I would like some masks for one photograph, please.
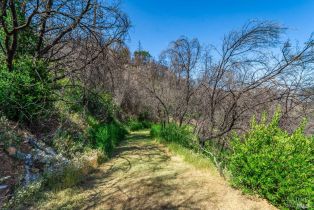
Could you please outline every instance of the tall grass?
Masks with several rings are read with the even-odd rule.
[[[188,127],[184,126],[181,127],[173,123],[171,123],[160,129],[160,136],[162,140],[168,142],[177,143],[182,146],[188,148],[194,148],[194,146],[193,146],[196,140],[196,137],[190,132]]]
[[[151,126],[151,128],[150,133],[151,137],[155,138],[159,138],[161,133],[161,130],[162,128],[160,124],[155,124]]]
[[[92,147],[97,148],[98,148],[104,151],[107,156],[110,157],[118,143],[122,141],[125,137],[127,133],[126,129],[119,123],[115,122],[113,122],[109,124],[97,124],[91,127],[89,131],[91,143]]]
[[[158,139],[162,143],[166,145],[171,151],[180,156],[187,162],[198,168],[203,169],[209,169],[211,172],[216,173],[215,167],[210,158],[205,154],[198,150],[198,146],[196,141],[197,139],[195,135],[190,131],[189,127],[185,126],[181,127],[175,124],[169,124],[164,127],[158,124],[156,124],[151,127],[150,135],[154,138]]]

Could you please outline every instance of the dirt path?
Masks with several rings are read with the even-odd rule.
[[[120,146],[115,157],[101,167],[98,172],[92,175],[79,187],[65,190],[53,195],[49,202],[38,208],[47,209],[155,209],[237,209],[241,210],[248,209],[276,209],[263,200],[242,195],[238,190],[233,189],[221,178],[213,172],[197,169],[183,161],[180,157],[170,154],[166,148],[156,143],[149,138],[148,132],[138,132],[130,135],[127,141]]]

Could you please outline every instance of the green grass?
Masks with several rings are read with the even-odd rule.
[[[217,171],[214,164],[212,162],[210,158],[200,153],[194,151],[190,149],[184,147],[177,143],[172,142],[172,143],[161,142],[168,147],[171,152],[175,154],[180,156],[185,161],[190,164],[199,169],[205,169],[209,170],[213,172],[217,172]]]
[[[151,127],[150,133],[151,137],[155,138],[159,142],[167,146],[171,152],[180,156],[187,162],[199,169],[207,169],[213,172],[217,171],[211,159],[207,156],[197,151],[196,147],[192,146],[196,138],[192,133],[188,127],[178,127],[177,125],[173,124],[168,125],[164,128],[160,127],[162,126],[157,124]]]

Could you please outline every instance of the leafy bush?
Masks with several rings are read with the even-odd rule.
[[[67,101],[69,105],[69,111],[80,112],[86,112],[88,113],[103,123],[109,123],[113,121],[117,112],[118,112],[118,107],[114,103],[111,96],[105,93],[97,93],[93,91],[87,89],[79,85],[74,85],[69,87],[65,88],[62,95],[63,99]],[[69,81],[63,81],[64,84]],[[63,86],[62,82],[60,85]]]
[[[193,147],[192,141],[194,138],[193,134],[190,132],[188,128],[184,126],[182,127],[178,126],[177,124],[171,123],[172,124],[167,124],[166,126],[161,128],[160,136],[164,141],[169,142],[174,142],[179,144],[187,148],[189,148]]]
[[[52,97],[52,89],[50,84],[49,86],[49,75],[47,74],[46,63],[39,61],[33,62],[32,58],[25,57],[16,61],[13,71],[9,71],[4,63],[0,64],[0,109],[6,116],[10,120],[17,120],[30,122],[34,120],[38,119],[48,113],[47,110],[51,107]]]
[[[159,138],[161,133],[161,125],[159,124],[154,124],[156,125],[152,125],[151,128],[150,133],[151,137],[155,138]]]
[[[98,124],[93,126],[90,130],[90,135],[91,143],[94,148],[98,148],[102,150],[107,154],[105,155],[111,156],[114,149],[116,145],[124,139],[127,132],[122,125],[121,125],[116,122],[112,122],[114,123],[106,124]]]
[[[233,151],[230,157],[229,168],[232,174],[232,178],[234,185],[249,191],[257,192],[275,204],[287,208],[295,209],[312,208],[314,195],[313,190],[313,177],[314,171],[313,164],[314,138],[307,137],[303,133],[303,125],[294,132],[291,135],[279,128],[280,113],[276,113],[270,123],[266,123],[266,114],[259,124],[253,119],[251,130],[243,136],[234,135],[232,143],[232,147]]]
[[[151,128],[152,124],[152,123],[147,120],[141,120],[143,121],[132,119],[130,119],[127,124],[130,130],[133,131],[137,131],[143,129],[147,129]]]

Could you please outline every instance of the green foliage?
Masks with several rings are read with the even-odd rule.
[[[33,55],[35,51],[38,38],[38,37],[34,32],[34,30],[31,25],[30,26],[23,29],[18,32],[18,41],[16,56],[19,57],[26,55]],[[22,8],[21,2],[15,1],[17,14],[17,18],[20,25],[22,25],[26,23],[25,13],[24,13]],[[12,20],[13,18],[12,13],[10,9],[9,8],[6,12],[7,14],[8,15],[4,16],[4,21],[9,30],[9,31],[13,29]],[[0,44],[1,46],[5,46],[5,39],[6,35],[2,27],[0,27]],[[9,42],[10,44],[12,41],[12,35],[10,35]],[[0,51],[0,56],[2,56],[3,52],[4,51]]]
[[[162,128],[160,124],[155,124],[151,126],[151,128],[150,133],[151,137],[155,138],[159,138],[161,133],[161,128]]]
[[[251,130],[243,136],[234,135],[232,143],[233,152],[230,157],[229,168],[232,174],[233,181],[234,185],[249,191],[257,192],[275,204],[287,208],[295,209],[312,208],[314,203],[313,183],[314,183],[313,177],[314,171],[313,163],[314,159],[313,153],[314,145],[314,138],[307,137],[303,133],[304,124],[293,133],[291,135],[279,128],[279,124],[280,114],[277,112],[270,123],[266,123],[266,114],[259,124],[253,118]]]
[[[91,127],[90,131],[89,129],[91,143],[92,147],[101,149],[102,150],[110,157],[111,156],[114,149],[117,145],[120,142],[124,139],[127,132],[125,128],[120,124],[116,122],[113,122],[109,124],[97,124]]]
[[[134,52],[134,57],[135,59],[144,63],[148,63],[152,57],[148,51],[140,50]]]
[[[171,123],[172,124],[168,124],[164,127],[162,127],[160,134],[160,136],[164,141],[169,142],[174,142],[179,144],[187,148],[192,148],[193,146],[192,141],[194,138],[193,134],[190,132],[188,127],[184,126],[178,126],[177,124]]]
[[[16,61],[13,72],[8,70],[5,64],[0,64],[0,111],[2,111],[9,120],[17,120],[30,122],[39,119],[39,117],[44,117],[50,107],[51,109],[52,101],[52,88],[49,82],[49,76],[47,73],[46,64],[41,61],[34,61],[27,56]]]
[[[142,120],[130,119],[127,124],[127,125],[131,131],[136,131],[144,129],[148,129],[151,128],[152,123],[150,121],[146,120]]]
[[[190,132],[189,127],[185,126],[181,126],[181,127],[174,123],[169,123],[171,124],[168,124],[163,127],[161,125],[157,124],[153,125],[151,128],[150,133],[152,137],[158,138],[162,141],[169,143],[176,143],[186,148],[194,148],[193,144],[195,139],[195,137],[191,131]]]
[[[78,85],[62,89],[63,101],[59,101],[56,106],[60,113],[61,117],[64,122],[62,128],[57,132],[53,141],[54,147],[65,156],[72,158],[83,152],[87,149],[93,148],[94,149],[101,149],[105,155],[110,156],[118,142],[124,139],[126,132],[124,128],[116,119],[117,108],[112,99],[107,93],[99,94],[89,91]],[[63,81],[58,85],[63,86],[69,81]]]
[[[109,123],[113,121],[117,112],[118,112],[118,107],[114,103],[111,96],[105,93],[98,93],[90,91],[83,87],[79,85],[75,85],[65,89],[63,93],[63,99],[68,101],[69,107],[69,111],[80,112],[86,112],[94,117],[99,121],[103,123]]]

